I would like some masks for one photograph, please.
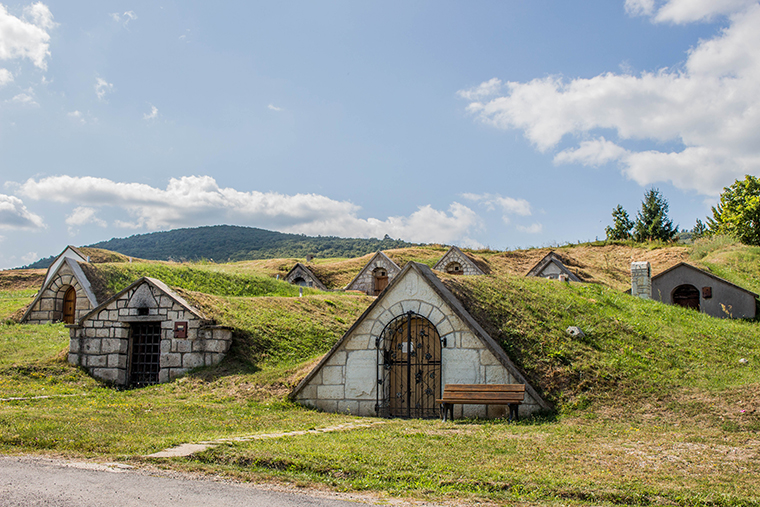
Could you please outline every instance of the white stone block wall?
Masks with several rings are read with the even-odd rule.
[[[446,341],[446,347],[442,349],[442,388],[447,383],[487,384],[518,383],[507,369],[462,320],[458,317],[432,288],[413,271],[408,271],[403,281],[386,294],[360,324],[352,332],[311,380],[298,393],[294,399],[305,405],[329,412],[343,412],[364,416],[376,416],[378,354],[374,343],[387,324],[397,317],[411,310],[425,318],[435,325],[441,339]],[[455,417],[472,416],[491,418],[504,416],[508,409],[504,406],[468,405],[455,405]],[[520,408],[520,416],[528,415],[540,409],[540,405],[526,393],[525,401]]]
[[[473,263],[471,259],[455,250],[450,250],[439,262],[436,266],[437,269],[444,272],[448,272],[448,267],[453,263],[458,263],[462,269],[461,273],[462,275],[471,276],[479,275],[483,274]]]
[[[633,296],[645,299],[652,299],[652,293],[651,266],[647,260],[643,262],[633,262],[631,265],[631,293]]]
[[[61,321],[63,317],[63,302],[65,294],[69,287],[73,287],[76,291],[76,308],[75,319],[77,320],[92,310],[90,301],[68,264],[63,264],[58,271],[58,275],[54,277],[51,283],[43,290],[39,297],[34,303],[24,322],[32,324],[40,324]]]
[[[382,256],[377,256],[371,264],[366,267],[361,273],[347,288],[347,290],[356,290],[361,291],[369,295],[374,295],[374,271],[378,268],[384,268],[387,274],[389,285],[401,270],[395,264]]]
[[[214,365],[220,362],[229,349],[231,342],[231,329],[212,325],[201,319],[186,307],[146,283],[110,303],[78,326],[70,327],[69,363],[84,367],[93,377],[119,385],[127,385],[129,381],[130,346],[131,324],[156,322],[161,324],[160,362],[159,382],[165,382],[177,377],[196,367]],[[139,315],[139,308],[129,304],[136,290],[144,291],[144,287],[151,289],[155,304],[148,309],[148,315]],[[187,322],[187,338],[174,338],[174,322]]]

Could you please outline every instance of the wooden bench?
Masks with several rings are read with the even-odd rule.
[[[452,420],[454,419],[453,408],[455,404],[507,405],[509,405],[509,420],[519,420],[518,407],[524,400],[525,384],[446,384],[441,398],[435,401],[441,405],[442,419],[446,422],[449,412]]]

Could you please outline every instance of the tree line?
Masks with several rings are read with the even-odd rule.
[[[743,180],[736,180],[732,185],[725,187],[716,206],[711,207],[712,217],[706,217],[706,223],[697,218],[694,228],[690,231],[693,237],[699,237],[717,235],[728,235],[745,244],[760,246],[760,178],[747,174]],[[622,206],[618,204],[612,211],[613,223],[605,229],[608,240],[663,241],[673,241],[678,235],[678,226],[673,227],[673,222],[668,216],[669,204],[658,188],[651,188],[645,192],[640,208],[634,221]]]

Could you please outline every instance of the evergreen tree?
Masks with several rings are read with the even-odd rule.
[[[613,223],[613,227],[607,226],[605,230],[608,240],[625,240],[631,238],[631,230],[635,224],[631,220],[626,210],[620,205],[620,204],[612,210]]]
[[[746,175],[744,180],[737,180],[730,186],[725,188],[721,194],[719,203],[712,209],[713,217],[707,219],[711,234],[726,234],[734,237],[743,243],[751,245],[760,245],[760,179],[751,175]]]
[[[669,208],[668,202],[662,195],[658,189],[653,188],[646,191],[642,202],[641,209],[638,213],[636,219],[634,226],[634,237],[638,242],[655,240],[666,241],[671,241],[678,232],[678,226],[674,228],[672,222],[667,215]]]
[[[705,236],[708,230],[704,223],[699,219],[697,219],[694,228],[691,230],[693,239],[696,239]]]

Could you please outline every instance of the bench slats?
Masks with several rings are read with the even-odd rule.
[[[443,420],[447,421],[447,414],[450,410],[453,419],[453,404],[459,404],[510,405],[510,420],[517,417],[517,408],[524,400],[525,384],[446,384],[441,398],[435,401],[442,405]]]
[[[524,401],[524,397],[525,396],[507,393],[447,393],[437,402],[442,403],[462,403],[467,402],[471,403],[478,402],[482,402],[486,404],[498,402],[513,403],[518,403]]]
[[[525,392],[525,384],[446,384],[444,388],[444,392],[458,392],[462,391],[467,392],[479,391],[494,392]]]

